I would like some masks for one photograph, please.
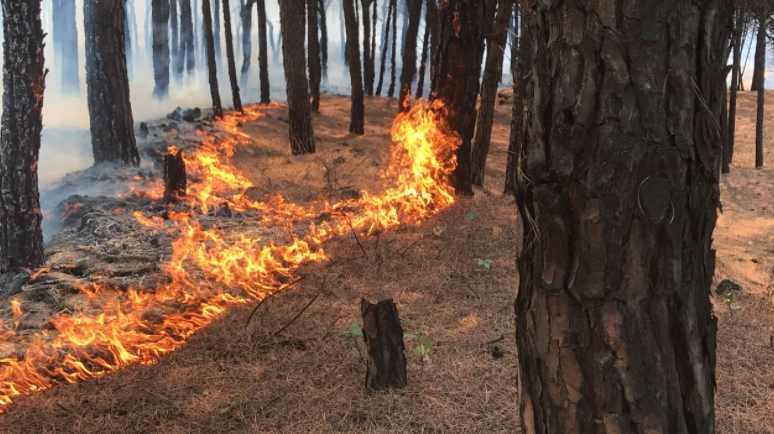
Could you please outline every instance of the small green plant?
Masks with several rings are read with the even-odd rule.
[[[416,334],[404,333],[404,339],[414,339],[416,342],[416,344],[412,350],[413,353],[421,357],[423,363],[429,363],[429,354],[433,347],[433,345],[429,338],[421,333],[421,331]],[[422,330],[424,326],[423,326],[418,330]]]
[[[343,330],[339,330],[340,335],[342,336],[341,345],[345,345],[351,342],[357,338],[363,338],[363,321],[362,317],[356,321],[351,324],[347,329]]]
[[[741,307],[735,304],[734,294],[730,291],[725,294],[724,298],[724,302],[728,307],[730,311],[737,310],[741,309],[739,308]]]
[[[238,397],[228,402],[226,406],[220,409],[220,414],[224,414],[229,412],[238,406],[239,406],[246,396],[247,396],[248,392],[246,391]]]
[[[476,261],[479,266],[483,267],[487,270],[491,268],[494,263],[495,262],[491,259],[474,258],[475,262]]]
[[[478,211],[473,211],[468,213],[467,214],[467,218],[469,221],[473,221],[477,219],[480,215],[480,212]]]

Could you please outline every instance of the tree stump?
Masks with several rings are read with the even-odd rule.
[[[407,387],[407,363],[403,338],[404,332],[399,319],[397,308],[392,299],[381,300],[375,305],[361,298],[361,309],[363,320],[363,333],[368,359],[365,385],[367,389],[374,390],[397,389]]]
[[[165,187],[164,200],[168,203],[176,203],[181,198],[186,197],[187,180],[185,164],[183,157],[183,151],[181,150],[174,153],[167,154],[164,159],[164,183]]]

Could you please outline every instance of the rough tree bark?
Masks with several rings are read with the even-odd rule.
[[[187,179],[186,168],[183,151],[179,150],[176,152],[165,155],[164,162],[164,173],[163,177],[165,189],[164,196],[164,201],[168,203],[177,203],[181,198],[185,198],[187,193]]]
[[[44,36],[41,19],[41,0],[2,0],[4,50],[3,55],[3,109],[0,133],[0,271],[7,271],[39,267],[44,263],[43,240],[41,225],[43,218],[40,208],[37,169],[41,139],[43,102],[46,73],[44,62]]]
[[[728,114],[729,123],[728,125],[727,158],[729,166],[733,161],[735,138],[736,115],[737,105],[737,96],[741,79],[741,63],[742,41],[742,34],[744,26],[744,18],[746,6],[746,0],[741,2],[736,12],[736,22],[734,27],[733,44],[733,64]]]
[[[374,390],[399,389],[407,386],[407,360],[405,354],[404,333],[396,306],[392,299],[382,300],[376,304],[372,304],[361,298],[361,313],[363,320],[363,335],[367,356],[367,368],[365,384],[367,389]],[[353,0],[342,0],[346,3]]]
[[[523,249],[519,256],[519,288],[515,306],[521,400],[521,424],[523,433],[714,433],[714,401],[717,322],[709,299],[715,261],[712,240],[719,202],[720,138],[715,120],[719,116],[731,19],[731,0],[626,0],[622,2],[522,2],[526,14],[532,15],[529,33],[533,43],[531,119],[528,124],[517,201],[524,226]]]
[[[182,75],[182,66],[180,54],[180,36],[179,27],[178,0],[170,0],[170,15],[171,45],[170,49],[171,53],[171,61],[173,73],[174,76],[179,79]]]
[[[328,67],[328,37],[327,18],[325,0],[318,0],[319,19],[320,27],[320,45],[322,69],[322,80],[327,83]]]
[[[304,17],[306,5],[304,0],[282,0],[280,4],[280,14],[281,34],[284,41],[282,45],[284,69],[286,79],[287,95],[289,114],[289,133],[292,152],[295,155],[315,153],[315,142],[311,116],[311,108],[309,100],[308,83],[306,72],[306,62],[304,50]]]
[[[361,65],[359,48],[359,44],[355,43],[347,43],[347,56],[349,60],[350,67],[351,87],[351,119],[349,131],[356,134],[364,135],[364,95],[361,71]],[[343,9],[346,31],[347,41],[359,41],[359,31],[355,16],[355,0],[343,0]]]
[[[62,53],[61,63],[62,79],[62,89],[64,93],[77,96],[80,92],[78,51],[78,31],[76,23],[76,7],[75,0],[60,0],[60,5],[58,9],[59,18],[61,22],[59,35]]]
[[[409,17],[409,23],[408,28],[405,34],[405,39],[402,66],[402,70],[400,79],[399,110],[405,112],[409,110],[411,106],[411,89],[414,78],[416,74],[416,64],[417,60],[416,47],[423,0],[406,0]]]
[[[121,0],[91,0],[84,3],[84,17],[88,105],[90,117],[93,155],[95,163],[116,162],[138,166],[140,161],[134,133],[129,84],[124,47],[125,13]]]
[[[181,33],[180,62],[178,73],[182,75],[184,67],[189,76],[194,72],[196,61],[194,39],[194,27],[191,3],[191,0],[180,0],[180,29]]]
[[[217,67],[214,48],[214,41],[211,6],[211,0],[202,0],[202,13],[204,25],[204,41],[206,45],[206,49],[208,68],[208,73],[211,95],[213,106],[214,116],[218,118],[222,118],[224,114],[219,91],[219,87],[217,75]]]
[[[152,0],[152,38],[153,42],[152,49],[155,87],[153,93],[155,98],[164,100],[168,98],[169,90],[170,70],[169,25],[169,0]]]
[[[244,8],[241,9],[242,31],[242,43],[243,61],[241,71],[241,84],[246,87],[251,66],[252,48],[252,11],[253,7],[256,3],[256,0],[248,0]]]
[[[376,90],[376,95],[381,96],[384,79],[384,75],[386,67],[387,51],[390,45],[390,39],[391,23],[393,19],[393,11],[392,2],[390,1],[387,5],[387,11],[384,29],[382,36],[383,41],[382,44],[382,53],[380,57],[380,70],[379,79]]]
[[[240,90],[237,75],[235,58],[233,41],[231,11],[229,0],[223,0],[223,5],[224,27],[225,32],[226,46],[228,67],[228,71],[231,84],[232,94],[232,100],[235,110],[243,113],[243,108],[240,94]]]
[[[257,0],[257,6],[259,33],[259,70],[261,91],[260,104],[268,104],[271,102],[270,97],[270,86],[268,70],[268,58],[267,35],[267,22],[266,15],[265,0]]]
[[[364,31],[363,42],[363,53],[362,58],[363,62],[364,90],[366,94],[373,95],[373,82],[369,81],[371,64],[371,18],[369,14],[369,9],[375,1],[373,0],[361,0],[363,33]]]
[[[511,69],[513,80],[512,115],[506,169],[506,174],[504,194],[515,195],[518,182],[518,169],[523,157],[523,144],[526,138],[525,133],[525,126],[528,122],[529,111],[528,106],[525,102],[531,99],[530,95],[527,95],[528,83],[530,79],[531,61],[533,55],[532,40],[527,31],[527,21],[534,17],[529,14],[521,14],[521,7],[518,1],[514,16],[514,26],[520,25],[519,37],[511,49],[512,60]]]
[[[307,4],[308,40],[307,44],[308,50],[308,65],[311,99],[311,107],[313,112],[319,112],[321,79],[322,79],[321,62],[320,52],[318,18],[318,0],[306,0]]]
[[[481,27],[480,23],[484,13],[482,3],[474,0],[449,0],[441,3],[439,10],[440,17],[439,44],[433,69],[430,100],[440,99],[445,105],[447,112],[447,123],[452,132],[458,134],[462,141],[457,153],[457,167],[451,179],[457,195],[473,195],[470,173],[471,146],[477,115],[476,106],[479,88],[479,78],[481,68],[479,50],[481,50]]]
[[[501,78],[508,32],[508,26],[513,14],[513,0],[498,0],[497,7],[497,14],[491,31],[487,36],[487,51],[486,62],[481,90],[481,101],[478,115],[476,132],[472,148],[471,176],[473,185],[483,186],[485,174],[486,162],[490,146],[497,91]]]
[[[763,135],[765,94],[764,79],[765,81],[766,47],[766,25],[768,13],[766,2],[762,1],[759,8],[758,15],[758,31],[755,58],[755,66],[753,80],[751,89],[757,93],[756,139],[755,168],[762,168],[764,164],[763,157]]]

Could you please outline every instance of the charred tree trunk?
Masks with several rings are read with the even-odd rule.
[[[271,102],[270,97],[270,86],[268,70],[267,23],[266,15],[265,0],[257,0],[257,7],[259,31],[259,68],[261,92],[260,103],[263,104],[268,104]]]
[[[388,90],[388,97],[390,98],[394,97],[395,92],[396,74],[397,64],[396,66],[397,44],[397,0],[390,0],[392,6],[393,12],[392,27],[391,34],[392,32],[391,51],[391,79],[390,84]]]
[[[399,389],[407,386],[407,360],[405,355],[404,332],[401,325],[397,308],[392,299],[383,300],[374,305],[361,298],[361,312],[363,320],[363,337],[368,356],[365,386],[370,390],[376,390]],[[345,3],[353,0],[344,0]]]
[[[369,81],[370,74],[371,60],[371,18],[369,14],[369,9],[374,2],[374,0],[361,0],[362,16],[363,29],[364,33],[363,44],[363,64],[364,90],[367,95],[373,95],[373,83]]]
[[[320,91],[322,75],[320,53],[318,18],[318,0],[307,0],[308,40],[308,65],[311,99],[311,108],[313,112],[319,112],[320,98]]]
[[[88,106],[89,110],[93,153],[95,163],[116,162],[138,166],[140,161],[134,133],[129,84],[124,47],[125,13],[121,0],[91,0],[84,3],[84,13]]]
[[[411,90],[413,81],[416,74],[416,63],[417,61],[416,48],[420,19],[421,21],[422,0],[406,0],[408,4],[409,19],[409,23],[405,38],[402,66],[401,79],[401,87],[399,97],[399,109],[405,112],[409,110],[411,106]]]
[[[169,93],[170,67],[170,53],[168,36],[169,34],[169,0],[152,0],[152,22],[153,26],[152,33],[153,44],[152,48],[155,86],[154,91],[154,97],[158,99],[167,99]]]
[[[181,76],[184,68],[189,75],[193,73],[195,68],[196,63],[194,39],[194,26],[191,3],[191,0],[180,0],[180,14],[181,40],[179,73]]]
[[[78,96],[80,92],[78,51],[78,32],[76,22],[76,9],[75,0],[61,0],[58,13],[61,14],[60,42],[63,56],[61,65],[62,77],[62,89],[65,94]]]
[[[531,15],[521,13],[521,7],[518,1],[514,17],[514,27],[520,26],[519,37],[516,44],[512,46],[511,51],[512,58],[511,69],[513,80],[512,115],[510,136],[506,167],[506,175],[504,191],[505,194],[515,195],[518,182],[518,169],[523,158],[523,144],[525,140],[525,127],[528,123],[528,107],[524,102],[531,99],[527,92],[533,54],[531,37],[529,37],[527,27],[527,20],[532,19]]]
[[[217,68],[214,47],[214,40],[211,7],[211,0],[202,0],[202,11],[204,26],[204,41],[206,45],[206,51],[207,57],[209,82],[213,106],[214,116],[218,118],[222,118],[224,114],[219,91],[219,86],[217,76]]]
[[[364,97],[359,48],[359,44],[355,43],[347,43],[347,56],[349,60],[351,81],[351,121],[349,131],[356,134],[364,135]],[[354,0],[343,0],[343,9],[348,41],[359,41],[359,36],[358,27],[355,16],[355,7]]]
[[[758,23],[759,29],[757,37],[757,43],[755,57],[755,67],[752,86],[752,90],[758,92],[757,99],[756,133],[755,144],[756,142],[755,163],[755,168],[762,168],[764,164],[763,157],[763,135],[765,94],[764,79],[765,81],[766,47],[766,25],[768,13],[766,2],[761,2],[760,9],[758,15]]]
[[[729,121],[728,128],[727,157],[729,165],[733,162],[737,104],[737,96],[741,79],[741,62],[742,40],[742,34],[744,26],[744,17],[746,0],[737,9],[736,23],[735,23],[733,39],[733,64],[731,84],[729,99],[728,117]]]
[[[519,286],[515,306],[519,367],[522,433],[715,433],[714,403],[717,323],[709,297],[716,260],[711,238],[718,214],[720,139],[715,119],[719,117],[732,16],[729,0],[661,0],[636,3],[636,12],[625,3],[558,2],[523,2],[533,23],[528,32],[534,44],[531,84],[534,95],[519,184],[517,202],[524,225],[523,250],[519,256]]]
[[[176,203],[181,199],[186,197],[187,191],[187,182],[186,167],[183,155],[183,151],[180,150],[175,153],[167,154],[164,159],[164,187],[165,185],[164,201],[168,203]]]
[[[171,53],[171,61],[173,73],[176,78],[180,78],[182,75],[182,66],[180,54],[180,40],[178,6],[178,0],[170,0],[170,15],[171,45],[170,49]]]
[[[434,2],[434,0],[427,0],[427,3],[425,17],[425,30],[423,38],[422,52],[420,62],[420,70],[419,70],[417,87],[415,95],[416,99],[422,98],[423,96],[428,59],[429,51],[428,53],[431,26],[429,20],[429,13],[430,4]]]
[[[281,32],[284,42],[282,46],[284,69],[286,80],[289,115],[289,133],[292,152],[295,155],[315,153],[315,143],[308,89],[308,79],[306,73],[306,62],[304,50],[304,17],[306,5],[306,0],[284,0],[280,2]]]
[[[46,73],[44,65],[44,36],[41,19],[41,2],[37,0],[2,1],[4,51],[3,55],[3,109],[0,133],[0,271],[9,271],[24,268],[36,268],[44,264],[43,237],[41,226],[43,218],[40,208],[37,171],[41,139],[43,102]]]
[[[487,51],[486,62],[481,90],[481,101],[478,116],[475,137],[472,147],[472,161],[471,168],[472,184],[483,187],[487,158],[491,141],[491,136],[498,86],[502,76],[502,71],[509,24],[513,15],[513,0],[498,0],[497,15],[491,32],[487,36]]]
[[[235,110],[243,113],[243,108],[240,94],[240,90],[237,75],[233,41],[230,1],[228,0],[223,0],[223,10],[225,33],[228,67],[228,71],[231,84],[232,94],[232,99]]]
[[[431,100],[440,99],[448,110],[447,123],[452,132],[458,134],[462,141],[457,151],[457,160],[458,164],[451,181],[458,195],[473,195],[470,173],[471,155],[471,146],[476,120],[476,106],[479,88],[479,80],[481,65],[477,61],[480,57],[481,21],[483,14],[483,4],[474,0],[450,0],[442,2],[439,12],[440,16],[439,46],[432,77]]]
[[[328,37],[327,18],[325,0],[318,0],[318,4],[320,29],[320,45],[322,69],[322,80],[327,83],[328,67]]]
[[[246,6],[241,10],[242,27],[242,43],[243,61],[241,71],[241,82],[243,86],[246,86],[251,66],[252,48],[252,10],[257,0],[248,0]]]
[[[387,51],[390,45],[390,39],[391,23],[393,19],[393,14],[392,1],[388,5],[384,29],[382,37],[382,53],[380,57],[380,71],[378,84],[376,90],[376,95],[381,96],[384,79],[384,75],[386,67]]]

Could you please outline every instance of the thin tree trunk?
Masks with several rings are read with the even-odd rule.
[[[170,19],[171,41],[171,60],[173,73],[176,78],[181,78],[183,68],[182,66],[180,52],[180,39],[178,7],[178,0],[170,0]]]
[[[721,138],[722,153],[721,154],[721,173],[726,174],[730,173],[729,147],[728,148],[729,138],[729,133],[728,129],[729,125],[728,112],[728,102],[727,91],[725,87],[725,79],[724,82],[724,91],[722,95],[720,118],[719,118]]]
[[[270,97],[270,86],[268,70],[268,58],[267,35],[267,23],[266,15],[265,0],[257,0],[257,6],[259,33],[259,68],[261,92],[260,103],[263,104],[268,104],[271,102]],[[273,36],[272,38],[272,49],[273,47]]]
[[[243,28],[242,33],[242,43],[243,61],[241,71],[241,82],[246,88],[251,66],[252,50],[252,10],[257,0],[248,0],[246,5],[242,10],[241,16]]]
[[[481,48],[481,22],[483,15],[483,5],[474,0],[450,0],[442,2],[439,10],[440,18],[439,44],[436,65],[433,69],[431,92],[431,100],[440,99],[445,105],[448,115],[446,121],[451,131],[459,135],[461,143],[457,151],[457,167],[452,177],[451,181],[458,195],[473,195],[470,175],[471,153],[471,146],[476,120],[476,106],[479,88],[479,80],[481,65],[476,63],[480,56],[478,52]]]
[[[732,76],[730,90],[728,114],[728,128],[727,157],[729,166],[733,161],[735,138],[736,115],[737,107],[737,97],[739,86],[741,79],[741,62],[742,40],[742,35],[744,24],[744,16],[746,0],[737,9],[737,16],[734,29],[733,44],[733,61]]]
[[[318,18],[318,0],[307,0],[308,42],[307,41],[308,52],[308,65],[311,99],[311,107],[313,112],[319,112],[320,100],[320,91],[322,75],[320,52]]]
[[[304,50],[304,17],[306,6],[306,0],[284,0],[280,2],[281,28],[281,34],[284,41],[282,46],[284,69],[286,80],[288,108],[289,114],[289,133],[292,153],[295,155],[315,153],[315,140],[311,117],[311,109],[308,90],[309,86],[306,71],[306,62]]]
[[[233,105],[236,111],[243,112],[243,108],[241,99],[236,67],[234,48],[233,42],[232,25],[230,2],[229,0],[223,0],[223,11],[225,36],[227,56],[229,77],[231,84]]]
[[[387,3],[387,11],[384,29],[382,36],[383,41],[382,44],[382,53],[380,57],[380,62],[381,64],[378,84],[376,90],[376,95],[381,96],[384,79],[384,75],[386,67],[387,53],[390,43],[390,28],[393,17],[393,11],[391,3]]]
[[[62,0],[58,11],[61,15],[61,36],[62,62],[61,66],[62,70],[62,89],[65,94],[78,96],[80,93],[79,70],[78,30],[76,23],[76,7],[75,0]]]
[[[523,146],[525,139],[525,126],[528,122],[527,118],[529,115],[525,101],[530,100],[530,96],[526,94],[527,90],[533,54],[531,36],[529,38],[526,21],[532,17],[527,14],[522,14],[520,3],[516,2],[516,8],[514,16],[514,27],[520,26],[519,36],[516,44],[511,47],[512,64],[511,69],[513,80],[512,115],[510,136],[506,167],[506,174],[504,194],[515,195],[518,182],[518,169],[523,158]]]
[[[34,269],[44,264],[43,239],[41,225],[43,218],[40,208],[37,171],[41,138],[43,101],[45,86],[44,36],[41,19],[41,0],[4,0],[2,4],[4,49],[3,54],[3,108],[0,140],[0,271],[15,271],[23,268]]]
[[[346,43],[345,26],[344,19],[340,19],[340,35],[341,47],[340,47],[343,58],[344,65],[348,68],[349,67],[348,60],[348,54],[346,47]]]
[[[318,4],[320,28],[320,45],[321,51],[322,73],[322,80],[327,83],[328,69],[328,34],[327,19],[325,1],[323,0],[318,0]]]
[[[434,0],[427,0],[427,3],[425,15],[425,30],[423,39],[422,52],[420,62],[420,70],[418,76],[418,82],[415,96],[417,100],[423,97],[424,85],[429,53],[428,51],[431,26],[428,19],[430,15],[429,16],[430,3],[434,3]]]
[[[517,201],[523,226],[523,249],[518,256],[519,282],[515,308],[522,432],[537,434],[570,433],[716,433],[714,404],[717,324],[710,299],[715,260],[711,237],[718,216],[720,139],[715,121],[720,114],[729,30],[732,26],[731,1],[657,0],[637,3],[638,25],[630,26],[625,18],[631,11],[628,4],[581,2],[522,2],[531,24],[528,32],[534,45],[531,83],[535,97],[530,99],[532,118],[528,124]],[[589,25],[583,17],[606,20],[606,25]],[[670,30],[642,35],[643,28]]]
[[[273,63],[276,63],[278,59],[278,51],[274,41],[274,30],[273,23],[269,20],[267,20],[269,39],[270,44],[271,46],[273,58]]]
[[[361,0],[362,18],[363,30],[364,34],[363,41],[363,54],[362,56],[363,64],[364,90],[366,94],[373,95],[373,84],[369,87],[369,81],[370,73],[369,69],[371,64],[371,18],[369,12],[369,10],[374,0]]]
[[[181,60],[179,72],[182,76],[184,66],[186,71],[189,75],[193,74],[196,63],[194,39],[194,25],[192,13],[191,0],[180,0],[181,38],[181,47],[180,54]]]
[[[423,0],[406,0],[408,4],[409,20],[409,26],[405,34],[406,40],[404,46],[401,77],[401,87],[399,97],[399,110],[406,112],[411,108],[411,90],[413,81],[416,74],[416,64],[417,60],[416,47]]]
[[[348,43],[347,46],[350,68],[351,84],[351,121],[349,131],[356,134],[364,135],[364,98],[359,47],[358,43]],[[355,0],[343,0],[344,17],[348,41],[359,41],[358,27],[355,17]]]
[[[763,137],[765,94],[764,82],[765,78],[763,71],[765,70],[766,46],[766,25],[768,14],[766,2],[761,2],[758,17],[758,29],[757,42],[755,58],[755,73],[753,77],[752,89],[758,92],[757,99],[756,134],[756,147],[755,168],[762,168],[764,164],[763,157]]]
[[[472,184],[483,187],[487,159],[491,141],[491,137],[497,94],[497,89],[501,78],[508,32],[508,25],[513,14],[513,0],[498,0],[497,11],[497,16],[493,24],[492,31],[487,37],[487,55],[481,92],[481,99],[474,142],[472,146],[472,161],[471,168]]]
[[[52,0],[52,40],[54,52],[54,65],[61,68],[63,55],[62,52],[62,42],[63,40],[62,31],[64,15],[61,12],[61,0]]]
[[[163,100],[168,98],[170,74],[169,68],[170,64],[169,33],[169,0],[152,0],[152,21],[153,25],[152,32],[153,45],[152,48],[153,56],[154,78],[155,85],[153,94],[155,98]]]
[[[114,162],[138,166],[140,161],[134,133],[129,84],[124,46],[125,14],[122,0],[91,0],[84,3],[84,16],[88,104],[91,130],[93,154],[95,163]]]
[[[217,74],[217,69],[214,46],[214,40],[212,19],[211,4],[211,0],[203,0],[202,7],[202,16],[204,24],[204,41],[206,45],[206,51],[207,57],[209,82],[213,106],[214,116],[218,118],[222,118],[224,114],[220,96]],[[237,92],[238,95],[238,87]]]
[[[220,61],[221,57],[221,32],[220,9],[220,2],[217,0],[213,0],[213,15],[214,13],[213,22],[214,42],[216,60]]]
[[[397,0],[390,0],[393,8],[392,31],[391,54],[391,78],[390,85],[388,89],[388,97],[390,98],[394,97],[395,92],[396,74],[397,64],[396,66],[397,44]]]
[[[378,14],[377,10],[378,8],[378,4],[377,0],[373,0],[373,11],[371,21],[371,51],[370,49],[371,54],[369,58],[369,74],[366,79],[368,82],[370,91],[369,96],[373,96],[373,92],[375,80],[375,61],[377,52],[376,50],[377,28]]]

